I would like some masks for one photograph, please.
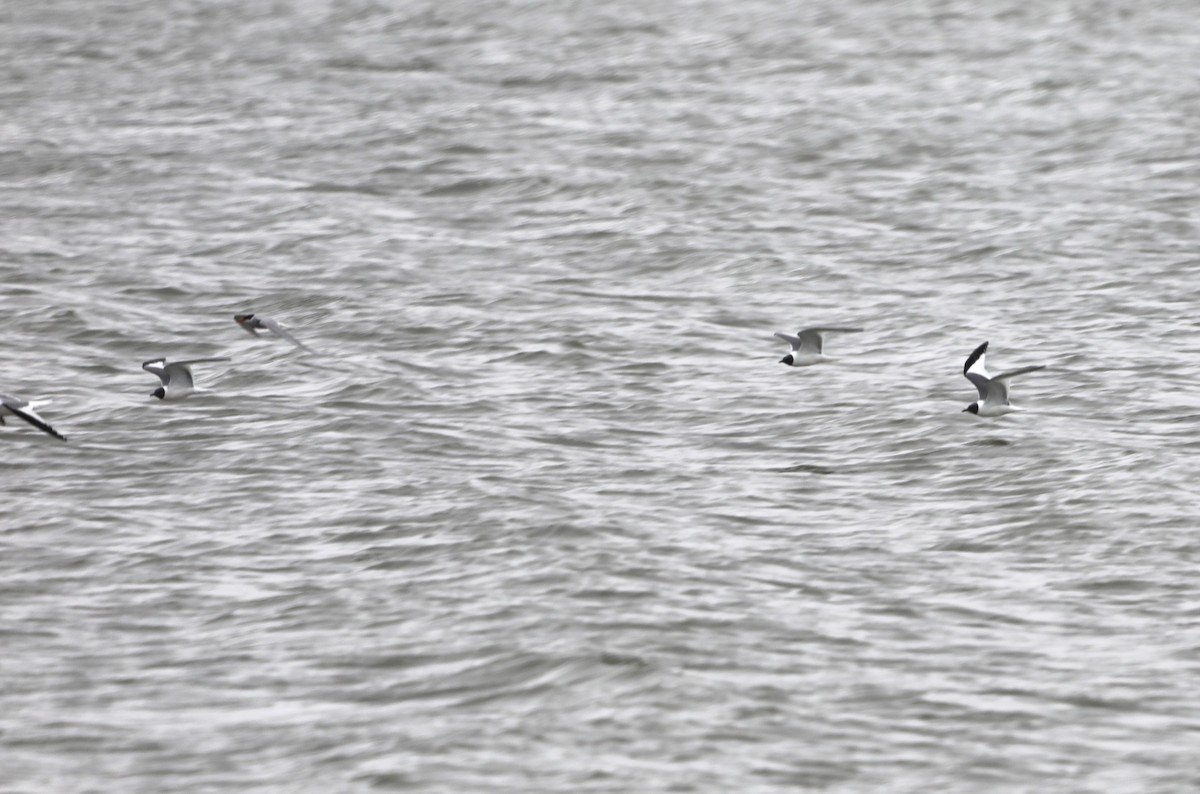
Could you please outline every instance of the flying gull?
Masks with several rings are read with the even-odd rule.
[[[194,381],[190,366],[197,363],[230,361],[229,358],[218,357],[195,359],[168,363],[164,357],[143,362],[142,368],[160,378],[161,384],[151,395],[162,400],[182,399],[195,391]]]
[[[998,416],[1021,410],[1010,403],[1008,395],[1008,380],[1015,376],[1038,370],[1044,369],[1046,365],[1036,365],[1021,368],[990,377],[985,368],[984,358],[989,343],[985,341],[974,350],[966,360],[963,371],[966,378],[976,386],[980,398],[966,407],[965,412],[987,417]]]
[[[778,331],[773,335],[791,344],[792,352],[782,358],[779,362],[792,366],[809,366],[834,360],[833,358],[823,354],[823,333],[836,332],[862,332],[862,328],[827,327],[802,329],[795,337]]]
[[[249,333],[256,336],[259,330],[267,330],[291,342],[295,345],[309,352],[314,352],[309,347],[297,339],[280,324],[273,319],[259,314],[247,313],[245,314],[235,314],[234,318],[238,325]]]

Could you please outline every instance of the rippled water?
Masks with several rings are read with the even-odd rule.
[[[958,791],[1179,792],[1200,789],[1200,588],[1196,584],[1200,414],[1196,297],[1200,21],[1191,2],[670,2],[666,3],[53,1],[0,6],[0,324],[5,342],[0,392],[55,400],[42,413],[71,440],[66,445],[14,420],[0,431],[0,791],[8,792],[359,792]],[[974,396],[961,362],[985,338],[992,371],[1044,363],[1012,389],[1025,413],[986,421],[960,412]],[[832,338],[830,366],[789,370],[773,332],[817,324],[862,324],[865,333]],[[160,404],[141,360],[231,356],[195,370],[206,395]],[[231,317],[244,310],[276,316],[319,353],[239,332]]]

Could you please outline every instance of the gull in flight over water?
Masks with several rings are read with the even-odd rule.
[[[182,399],[197,390],[194,386],[194,381],[190,366],[197,363],[230,361],[230,358],[217,357],[195,359],[168,363],[164,357],[143,362],[142,368],[160,378],[161,384],[151,395],[161,400]]]
[[[809,366],[834,360],[833,358],[823,354],[823,333],[836,332],[850,333],[862,332],[863,328],[829,327],[823,328],[811,328],[800,330],[795,337],[781,332],[775,332],[774,336],[788,342],[793,350],[779,361],[793,367],[800,366]]]
[[[291,342],[298,347],[309,352],[313,352],[311,348],[298,340],[280,324],[273,319],[259,314],[247,313],[234,315],[235,322],[250,334],[257,336],[259,330],[267,330]]]
[[[966,407],[965,412],[987,417],[998,416],[1022,410],[1011,404],[1008,395],[1008,380],[1015,376],[1038,370],[1044,369],[1046,365],[1034,365],[991,376],[986,372],[984,358],[989,343],[985,341],[970,354],[964,365],[964,376],[977,387],[979,399]]]
[[[31,402],[7,395],[0,394],[0,425],[5,425],[5,416],[15,416],[48,434],[53,436],[65,442],[67,438],[53,428],[50,424],[35,411],[35,406],[50,402],[46,401]]]

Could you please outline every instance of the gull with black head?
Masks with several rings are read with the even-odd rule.
[[[985,341],[968,356],[964,365],[964,376],[976,386],[980,398],[966,407],[963,411],[986,417],[998,416],[1022,410],[1011,404],[1008,394],[1008,381],[1013,377],[1034,371],[1044,369],[1046,365],[1036,365],[1020,368],[992,376],[986,372],[984,359],[989,342]]]
[[[823,338],[822,334],[836,332],[843,333],[853,333],[862,332],[863,328],[835,327],[820,327],[801,330],[794,336],[781,332],[775,332],[774,336],[787,342],[791,345],[792,351],[780,359],[780,363],[795,367],[810,366],[835,360],[823,353]]]
[[[260,314],[250,313],[234,315],[235,322],[243,329],[252,335],[257,336],[259,330],[266,330],[289,341],[298,347],[309,352],[313,352],[311,348],[306,345],[295,337],[279,323],[273,319]]]
[[[142,364],[142,368],[160,379],[161,385],[150,394],[161,400],[170,400],[181,399],[197,391],[190,367],[194,364],[212,362],[225,362],[231,359],[223,357],[209,357],[168,363],[164,357],[147,361]]]

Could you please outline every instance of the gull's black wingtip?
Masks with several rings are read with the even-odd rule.
[[[39,418],[18,409],[12,409],[10,406],[10,411],[23,420],[36,428],[65,442],[67,441],[66,437],[60,433],[47,423]]]
[[[43,422],[31,421],[30,423],[50,435],[59,439],[65,443],[68,439],[47,423]]]
[[[976,348],[968,357],[964,365],[963,372],[965,375],[980,357],[984,354],[990,342],[985,341]]]

